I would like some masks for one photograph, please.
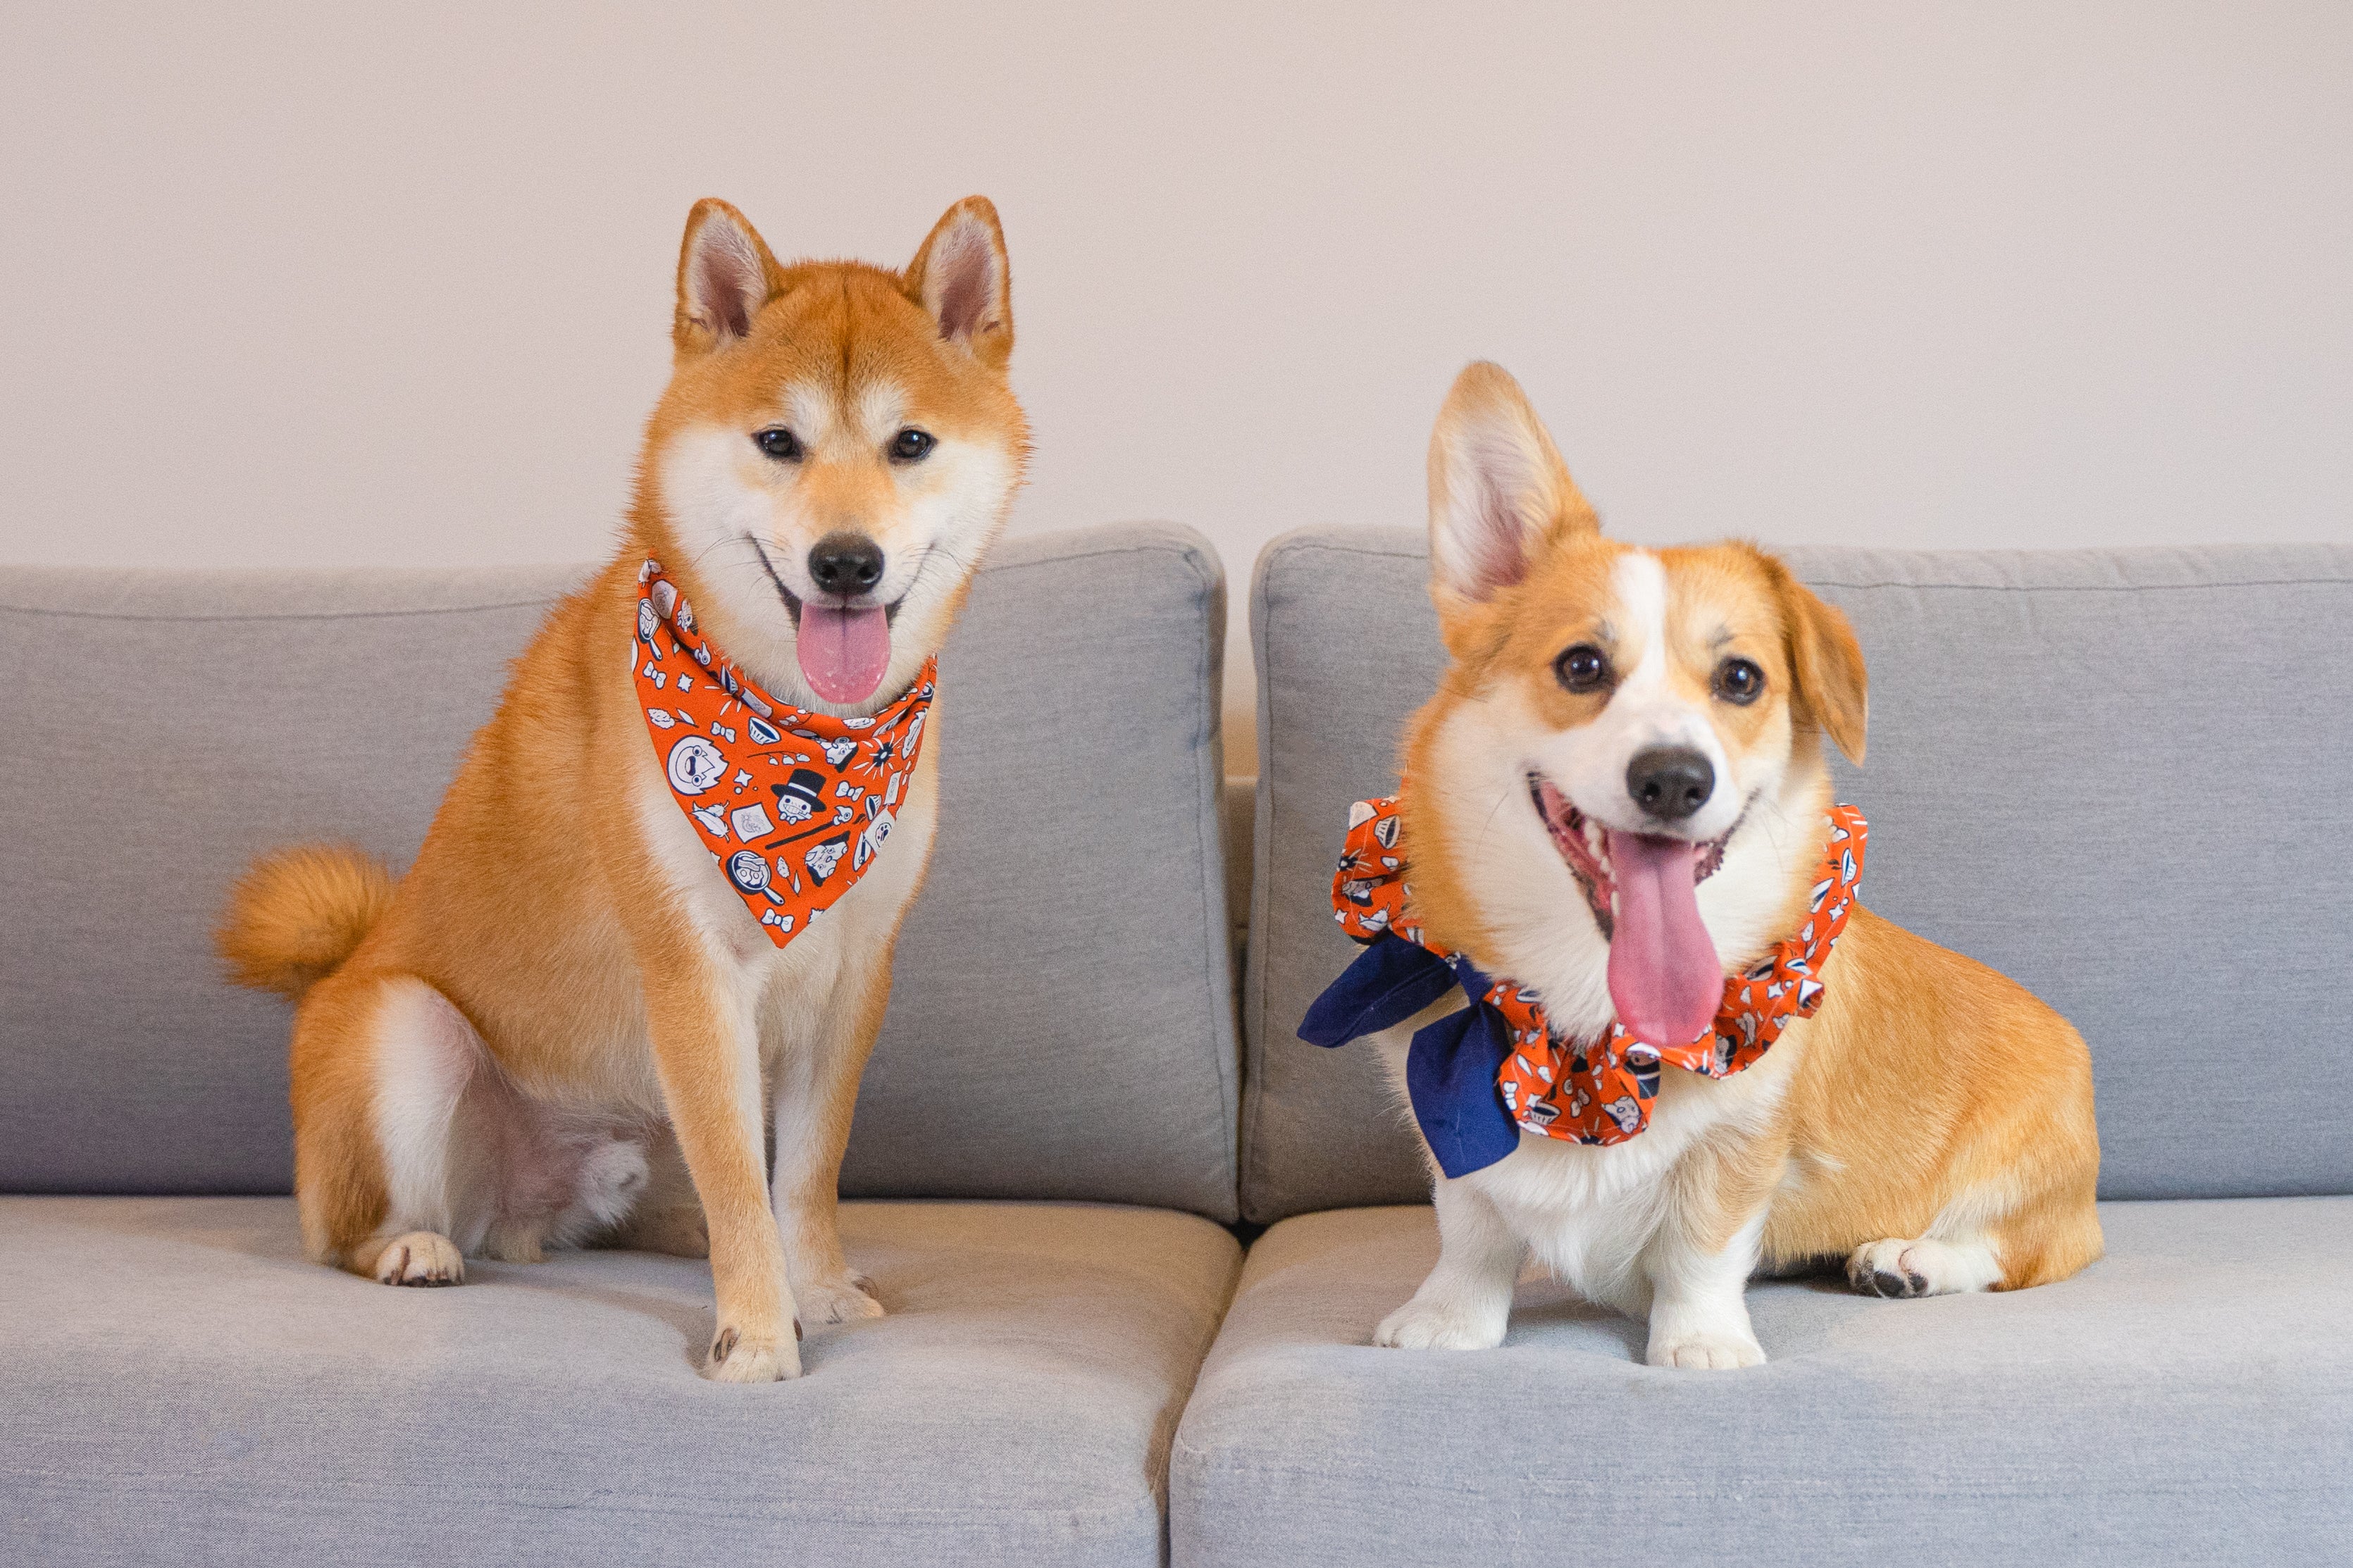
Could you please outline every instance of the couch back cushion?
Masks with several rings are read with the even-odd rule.
[[[258,851],[304,838],[348,839],[401,864],[412,858],[472,731],[490,714],[510,661],[582,569],[432,573],[164,574],[17,568],[0,571],[0,1191],[281,1193],[290,1181],[284,1005],[222,984],[207,935],[229,883]],[[843,1184],[849,1194],[1060,1198],[1156,1204],[1232,1216],[1237,1064],[1219,834],[1219,684],[1224,594],[1216,555],[1194,534],[1139,526],[1016,539],[997,548],[944,655],[943,824],[928,883],[903,931],[889,1020],[862,1089]]]
[[[1838,788],[1873,825],[1864,901],[1899,923],[2016,977],[2074,1021],[2094,1049],[2106,1197],[2205,1196],[2353,1191],[2353,1063],[2343,999],[2353,973],[2353,726],[2344,716],[2353,548],[2287,546],[2103,552],[1931,552],[1816,548],[1788,552],[1793,568],[1851,618],[1869,661],[1872,693],[1868,768],[1839,767]],[[1350,801],[1394,790],[1401,721],[1431,693],[1442,666],[1421,535],[1398,530],[1313,530],[1279,539],[1260,558],[1252,602],[1261,755],[1249,976],[1242,1194],[1248,1218],[1420,1198],[1428,1184],[1368,1048],[1319,1049],[1295,1037],[1305,1006],[1356,952],[1329,916],[1329,879]]]

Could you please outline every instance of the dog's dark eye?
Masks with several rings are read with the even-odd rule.
[[[1591,645],[1578,643],[1559,655],[1555,665],[1556,678],[1565,689],[1574,693],[1586,693],[1599,689],[1609,682],[1611,672],[1609,659],[1603,652]]]
[[[935,438],[923,430],[911,427],[900,430],[890,447],[890,456],[894,461],[910,463],[919,461],[927,456],[936,445]]]
[[[1738,705],[1749,705],[1763,692],[1766,683],[1765,674],[1758,666],[1749,660],[1736,658],[1724,660],[1716,668],[1714,680],[1715,694],[1721,700]]]
[[[804,449],[798,438],[787,428],[773,427],[758,431],[754,437],[754,442],[766,456],[781,461],[798,462],[804,455]]]

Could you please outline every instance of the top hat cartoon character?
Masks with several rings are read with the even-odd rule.
[[[779,818],[786,824],[796,824],[808,820],[824,807],[825,776],[812,769],[797,768],[793,771],[784,784],[771,786],[772,793],[777,796]]]

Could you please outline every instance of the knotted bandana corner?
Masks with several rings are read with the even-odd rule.
[[[1852,911],[1867,842],[1868,824],[1853,805],[1834,806],[1802,926],[1755,964],[1726,981],[1723,1002],[1709,1031],[1692,1042],[1664,1047],[1638,1039],[1617,1024],[1596,1043],[1564,1042],[1554,1038],[1539,994],[1508,980],[1491,980],[1464,957],[1430,941],[1411,914],[1396,797],[1356,803],[1331,894],[1336,920],[1366,950],[1311,1005],[1299,1033],[1309,1043],[1331,1047],[1402,1023],[1460,984],[1472,1005],[1415,1032],[1407,1058],[1407,1088],[1417,1121],[1444,1174],[1454,1178],[1498,1162],[1516,1148],[1523,1131],[1598,1146],[1625,1142],[1645,1129],[1663,1063],[1720,1079],[1759,1060],[1792,1018],[1812,1016],[1823,998],[1822,969]]]
[[[783,948],[867,874],[892,828],[919,755],[926,717],[935,692],[937,658],[927,661],[906,693],[871,718],[841,719],[775,700],[702,635],[691,607],[656,561],[642,565],[630,668],[649,734],[670,791],[721,869],[776,947]]]

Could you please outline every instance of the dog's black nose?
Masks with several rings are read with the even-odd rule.
[[[1713,791],[1715,776],[1711,762],[1694,748],[1660,746],[1644,749],[1632,758],[1626,775],[1629,793],[1645,813],[1661,819],[1672,821],[1688,817],[1706,802]]]
[[[881,549],[871,538],[860,533],[839,531],[827,534],[811,548],[807,562],[809,573],[820,593],[848,596],[871,591],[883,575],[885,556]]]

